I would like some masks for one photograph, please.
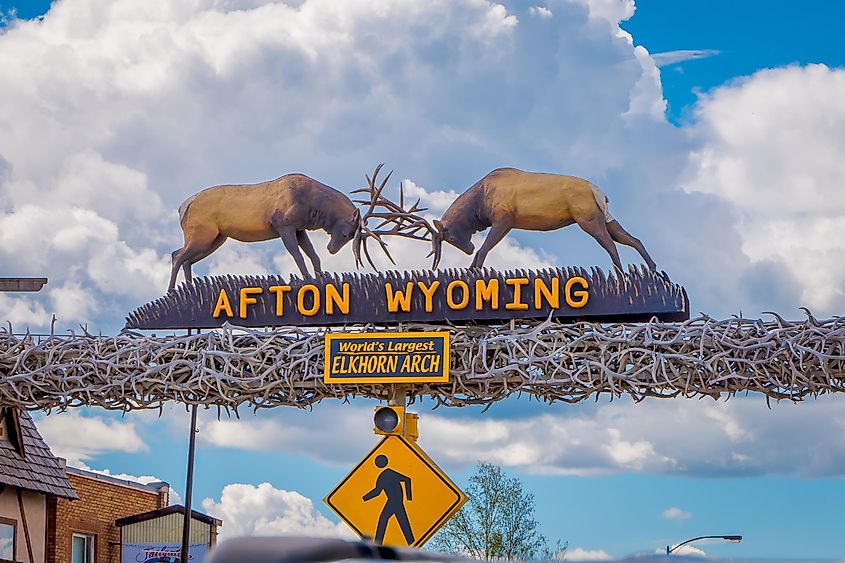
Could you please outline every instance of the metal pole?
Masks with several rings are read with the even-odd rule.
[[[180,560],[184,563],[188,562],[189,541],[192,506],[192,493],[196,435],[197,417],[197,404],[191,406],[191,426],[189,442],[188,458],[187,475],[184,506],[185,506],[185,513],[183,523],[182,542]]]

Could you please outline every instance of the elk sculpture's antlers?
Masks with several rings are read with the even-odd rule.
[[[353,200],[357,203],[369,206],[362,215],[360,225],[354,240],[353,251],[358,268],[364,265],[361,256],[361,248],[372,269],[377,269],[372,260],[367,247],[367,239],[374,238],[390,260],[395,266],[395,262],[389,252],[386,243],[380,238],[384,235],[399,236],[416,240],[433,242],[433,249],[428,256],[434,255],[433,268],[437,268],[440,258],[439,245],[434,245],[434,240],[440,233],[420,214],[428,210],[421,206],[419,198],[409,209],[405,209],[404,187],[400,182],[400,200],[398,204],[384,196],[383,192],[392,173],[388,174],[378,187],[376,187],[377,177],[384,164],[379,164],[375,169],[372,177],[366,176],[368,187],[355,190],[351,193],[367,193],[369,200]],[[374,229],[370,229],[367,224],[370,218],[381,220]]]

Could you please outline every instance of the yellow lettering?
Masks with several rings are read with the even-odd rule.
[[[430,286],[426,286],[425,282],[419,281],[418,280],[417,285],[423,293],[425,297],[425,311],[430,314],[433,310],[433,297],[435,290],[439,287],[441,282],[436,280],[432,282]]]
[[[490,301],[492,310],[497,310],[499,306],[499,279],[492,279],[487,282],[481,278],[475,281],[475,304],[476,310],[481,311],[483,308],[483,301],[485,300]]]
[[[262,288],[258,287],[244,287],[246,288],[241,288],[239,298],[239,314],[240,318],[245,319],[247,318],[247,313],[248,305],[257,303],[257,299],[249,295],[258,295],[262,293]]]
[[[414,373],[419,373],[422,371],[420,365],[422,358],[418,355],[414,355],[413,357],[412,355],[411,371]]]
[[[283,306],[283,297],[284,293],[290,291],[291,287],[288,285],[281,285],[279,286],[271,286],[267,289],[276,296],[276,309],[275,313],[277,317],[283,316],[284,307]]]
[[[587,304],[589,297],[587,280],[579,276],[570,278],[566,283],[564,288],[565,298],[568,305],[573,308],[582,308]],[[581,285],[584,289],[582,290],[572,291],[572,286],[577,283]]]
[[[410,369],[410,360],[412,356],[408,355],[406,355],[403,360],[403,363],[400,369],[400,372],[407,373]]]
[[[559,298],[559,279],[555,277],[551,279],[552,286],[550,289],[541,278],[535,278],[534,293],[535,309],[542,309],[542,301],[544,298],[551,308],[555,309],[559,308],[560,299]]]
[[[334,314],[334,308],[336,304],[342,314],[349,314],[350,307],[349,302],[350,285],[347,283],[342,283],[342,297],[334,285],[330,283],[326,285],[326,313],[330,315]]]
[[[405,291],[399,290],[394,291],[392,284],[386,282],[385,287],[387,295],[388,307],[388,311],[392,313],[398,313],[400,306],[403,312],[410,312],[411,308],[411,299],[413,288],[413,282],[407,282]]]
[[[233,317],[234,315],[230,302],[229,298],[224,288],[221,288],[216,305],[213,312],[213,317],[217,319],[220,315],[221,311],[225,312],[228,317]]]
[[[385,373],[386,371],[386,367],[388,359],[388,357],[386,356],[379,356],[378,358],[378,362],[377,371],[381,373]]]
[[[459,280],[454,280],[447,285],[447,305],[453,310],[458,310],[463,309],[468,305],[469,299],[469,288],[466,282]],[[462,298],[460,302],[456,302],[454,299],[454,290],[459,286],[462,290]]]
[[[511,278],[504,280],[507,285],[513,286],[513,298],[512,302],[506,304],[505,307],[508,310],[526,310],[529,308],[528,304],[521,301],[521,289],[523,285],[527,285],[529,281],[527,278],[517,278],[509,279]]]
[[[297,306],[299,311],[302,315],[310,317],[316,315],[320,307],[320,296],[318,288],[312,284],[304,284],[299,290],[297,296]],[[307,308],[305,306],[305,299],[306,293],[311,293],[312,297],[312,306]]]
[[[424,365],[424,371],[428,373],[436,373],[439,371],[441,358],[439,355],[428,355],[424,358],[428,361],[427,366]]]

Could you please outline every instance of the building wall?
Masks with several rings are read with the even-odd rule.
[[[120,530],[115,524],[116,519],[161,508],[167,505],[167,495],[144,491],[70,473],[69,478],[80,499],[71,501],[51,497],[49,503],[49,523],[47,553],[47,563],[66,563],[70,561],[71,538],[74,531],[95,536],[95,563],[120,563]]]
[[[176,543],[181,544],[184,521],[184,515],[180,513],[175,513],[142,522],[123,526],[123,543],[155,543],[160,542],[172,544]],[[212,540],[212,525],[192,518],[189,533],[189,543],[213,545]]]
[[[45,554],[47,538],[47,499],[44,494],[21,490],[26,520],[34,559],[30,560],[27,545],[23,521],[15,487],[6,486],[0,495],[0,517],[15,521],[15,554],[16,560],[26,563],[42,563],[45,559]]]

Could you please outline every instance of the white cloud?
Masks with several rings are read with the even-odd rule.
[[[603,19],[615,26],[624,21],[628,20],[634,15],[635,9],[635,4],[634,0],[576,0],[588,8],[590,17]]]
[[[12,324],[12,330],[16,332],[26,332],[27,329],[32,328],[49,326],[52,316],[47,310],[42,303],[33,300],[28,296],[14,297],[0,293],[0,310],[3,314],[3,319]]]
[[[668,66],[691,60],[707,58],[718,55],[722,51],[711,49],[699,49],[697,50],[678,50],[654,53],[651,56],[658,67]]]
[[[707,557],[706,553],[701,549],[692,545],[684,545],[672,551],[672,555],[691,557],[699,558],[703,558]],[[665,550],[659,549],[654,553],[662,555],[665,555]]]
[[[257,485],[231,483],[223,488],[219,501],[209,498],[202,501],[203,509],[209,514],[222,520],[224,524],[221,530],[221,538],[245,536],[273,536],[288,535],[326,537],[335,537],[352,539],[356,536],[343,523],[333,523],[316,510],[311,500],[294,491],[278,489],[265,482]]]
[[[692,517],[691,513],[677,507],[670,507],[662,512],[662,516],[667,519],[672,520],[686,520]]]
[[[603,550],[598,549],[592,550],[577,547],[575,548],[566,550],[566,559],[572,561],[609,561],[615,558]]]
[[[845,107],[840,103],[845,95],[845,70],[829,68],[823,65],[761,70],[752,76],[732,82],[703,96],[696,107],[694,133],[703,145],[692,153],[685,190],[715,195],[730,203],[736,210],[743,251],[753,262],[770,261],[793,276],[801,290],[801,301],[823,314],[840,311],[845,304],[845,244],[839,234],[845,227],[845,161],[840,157],[845,150],[845,138],[838,132],[845,127]]]
[[[533,15],[538,17],[547,19],[552,17],[552,12],[547,7],[541,6],[531,6],[529,9],[529,13]]]
[[[165,482],[163,479],[152,475],[137,475],[119,472],[115,473],[107,469],[97,469],[90,467],[83,462],[77,461],[73,466],[83,470],[115,478],[147,485],[147,484]],[[169,505],[176,505],[182,503],[181,495],[171,487],[169,489]]]
[[[111,420],[96,416],[86,416],[75,410],[38,417],[36,421],[39,431],[54,454],[67,459],[69,464],[85,468],[85,462],[96,455],[106,452],[116,452],[135,453],[148,451],[148,447],[140,435],[134,422],[127,421]]]
[[[770,409],[758,398],[735,398],[725,402],[689,400],[650,400],[636,404],[624,399],[607,404],[565,412],[507,418],[450,413],[446,416],[420,411],[420,445],[442,466],[461,469],[482,460],[535,473],[589,476],[622,472],[633,472],[694,477],[776,475],[813,477],[845,475],[845,438],[845,417],[840,416],[843,400],[836,398],[817,399],[811,404],[777,403]],[[372,411],[352,406],[337,408],[322,407],[315,413],[279,412],[242,415],[240,420],[202,420],[201,441],[220,447],[293,452],[342,467],[356,461],[376,440],[370,433]],[[820,426],[832,430],[821,435],[816,431]],[[788,450],[781,447],[785,439],[792,445]]]
[[[633,14],[633,1],[553,2],[554,27],[539,17],[519,17],[505,6],[484,0],[386,1],[221,2],[206,0],[175,6],[165,1],[111,0],[66,0],[55,4],[42,20],[17,22],[0,37],[0,87],[3,91],[0,180],[0,258],[24,275],[48,275],[55,287],[74,288],[58,326],[87,321],[93,329],[115,330],[128,310],[164,291],[171,253],[181,242],[175,209],[184,198],[203,187],[224,182],[254,182],[299,170],[346,191],[361,185],[363,174],[380,160],[420,185],[438,187],[431,192],[432,212],[493,168],[506,165],[576,174],[604,182],[620,218],[641,216],[628,194],[671,188],[676,166],[685,153],[679,136],[661,115],[663,103],[654,61],[619,31],[618,23]],[[526,267],[550,263],[610,264],[602,250],[582,235],[517,233],[518,246],[496,248],[490,265]],[[197,271],[296,271],[278,241],[241,250],[229,243]],[[423,251],[396,242],[403,267],[424,267]],[[50,318],[31,308],[18,310],[16,316],[43,327]],[[325,260],[330,267],[353,268],[349,248]],[[448,250],[443,265],[465,265],[469,258]],[[653,222],[645,215],[624,223],[632,230]],[[643,209],[653,209],[653,195],[643,195]],[[548,258],[539,248],[567,250]],[[32,296],[46,309],[50,296]],[[657,245],[656,258],[669,254]]]

